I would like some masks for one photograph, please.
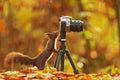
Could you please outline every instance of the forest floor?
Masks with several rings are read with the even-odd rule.
[[[0,70],[0,80],[120,80],[120,74],[112,74],[96,73],[87,74],[83,73],[77,74],[64,72],[58,71],[57,72],[54,68],[42,70],[39,70],[35,67],[28,67],[30,68],[20,70],[18,71],[10,71]]]

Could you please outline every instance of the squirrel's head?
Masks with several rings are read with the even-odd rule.
[[[46,36],[47,34],[50,39],[54,39],[57,38],[58,34],[58,31],[50,33],[46,33]]]

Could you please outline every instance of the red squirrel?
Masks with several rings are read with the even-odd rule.
[[[4,60],[5,67],[6,66],[10,66],[11,64],[15,64],[20,63],[18,64],[32,65],[38,67],[38,69],[43,70],[45,65],[45,63],[52,53],[52,52],[56,52],[55,47],[55,41],[58,35],[58,32],[53,32],[51,33],[47,33],[47,34],[49,38],[49,40],[48,40],[46,45],[43,51],[41,52],[43,53],[41,53],[35,57],[33,58],[30,57],[21,53],[17,52],[11,52],[8,54],[6,56]]]

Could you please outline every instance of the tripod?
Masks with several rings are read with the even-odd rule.
[[[59,40],[61,45],[60,46],[60,50],[59,48],[57,59],[54,67],[58,70],[59,70],[59,65],[61,60],[61,71],[64,71],[64,55],[65,53],[68,58],[71,65],[73,69],[75,74],[79,74],[79,72],[75,66],[75,65],[70,55],[70,53],[67,49],[66,51],[65,41],[66,43],[66,34],[65,27],[66,23],[65,22],[61,22],[61,26],[60,24],[61,28],[60,33],[60,40]]]

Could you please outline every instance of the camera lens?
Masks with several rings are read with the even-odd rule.
[[[71,20],[70,23],[70,31],[77,32],[83,31],[83,22],[78,20]]]

